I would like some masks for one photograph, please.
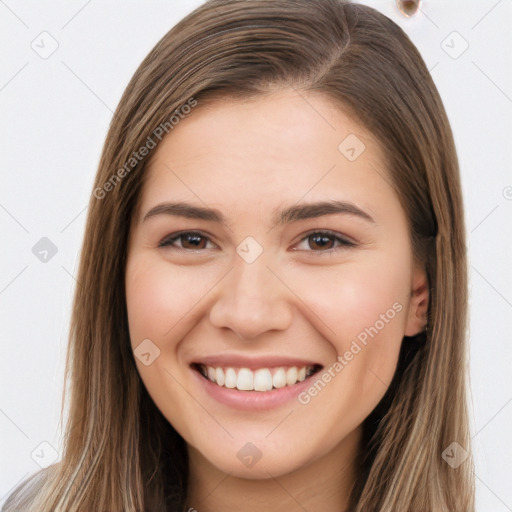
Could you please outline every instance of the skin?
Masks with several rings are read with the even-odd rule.
[[[137,215],[132,221],[126,270],[126,295],[131,342],[134,349],[147,338],[160,349],[160,355],[148,366],[135,359],[140,376],[158,408],[186,441],[189,450],[191,483],[187,504],[200,512],[250,510],[344,510],[356,473],[354,459],[359,448],[362,423],[382,398],[395,372],[402,336],[418,334],[425,326],[428,295],[425,272],[413,262],[406,217],[394,190],[377,140],[321,93],[284,90],[246,101],[226,99],[200,104],[165,137],[152,156]],[[205,356],[223,354],[295,356],[319,362],[324,368],[311,379],[316,380],[350,349],[352,341],[398,302],[400,310],[307,404],[294,400],[267,411],[240,411],[219,403],[204,392],[188,363]],[[278,226],[271,223],[275,213],[289,205],[334,199],[350,202],[371,215],[374,223],[350,214],[331,214]],[[177,200],[220,210],[229,224],[162,214],[143,219],[146,212],[160,203]],[[337,147],[350,134],[355,134],[366,146],[357,160],[349,161]],[[263,253],[250,265],[235,250],[248,235],[261,245]],[[199,231],[206,237],[196,249],[187,236],[174,242],[174,246],[158,247],[163,238],[183,230]],[[355,241],[356,246],[342,246],[331,237],[324,248],[307,235],[320,228]],[[242,464],[236,453],[249,441],[261,452],[261,458],[252,468]]]

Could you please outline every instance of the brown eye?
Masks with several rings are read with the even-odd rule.
[[[180,232],[182,233],[174,234],[165,238],[159,243],[159,247],[169,247],[169,246],[185,250],[194,250],[205,249],[207,248],[206,244],[208,243],[209,239],[200,233],[196,232]],[[179,240],[181,243],[181,247],[174,243]]]
[[[186,234],[179,237],[182,239],[182,246],[185,248],[196,249],[200,249],[205,248],[205,243],[206,239],[200,235],[194,234]]]
[[[339,249],[343,249],[355,246],[356,244],[352,241],[337,234],[327,231],[318,231],[306,235],[300,242],[302,245],[306,240],[306,247],[301,249],[307,252],[330,253]]]
[[[308,239],[310,240],[310,247],[313,249],[331,249],[335,242],[334,243],[333,237],[329,235],[319,234],[312,234],[314,235],[309,235]]]

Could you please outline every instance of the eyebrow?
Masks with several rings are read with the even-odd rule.
[[[376,223],[370,214],[352,203],[343,201],[332,200],[312,203],[299,204],[287,207],[273,217],[273,225],[281,225],[288,224],[302,220],[320,217],[325,215],[336,214],[344,214],[358,217],[364,220],[372,223]],[[184,202],[164,202],[150,209],[145,215],[142,221],[143,222],[152,217],[159,215],[168,215],[200,220],[210,221],[223,224],[228,225],[226,218],[219,210],[197,206]]]

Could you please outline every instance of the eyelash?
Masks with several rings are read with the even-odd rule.
[[[331,248],[326,250],[307,250],[304,252],[309,252],[319,254],[327,254],[331,255],[338,250],[345,249],[356,246],[357,244],[345,238],[340,236],[333,232],[325,230],[321,230],[319,231],[313,231],[305,235],[299,242],[300,243],[309,238],[318,235],[334,239],[334,241],[339,243],[338,247]],[[197,250],[174,246],[172,244],[185,235],[192,235],[201,237],[209,240],[207,236],[200,232],[196,231],[182,231],[184,232],[175,233],[168,236],[158,243],[158,247],[168,247],[179,250],[189,252],[199,252],[206,249],[197,249]]]

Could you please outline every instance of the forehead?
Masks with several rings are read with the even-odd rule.
[[[389,187],[390,181],[379,144],[373,135],[327,97],[316,92],[287,90],[245,100],[227,98],[201,103],[168,134],[157,147],[149,164],[141,199],[141,215],[147,203],[187,198],[211,204],[234,205],[244,208],[257,205],[266,211],[275,209],[278,204],[294,202],[304,199],[325,199],[335,194],[370,205],[373,193]]]

